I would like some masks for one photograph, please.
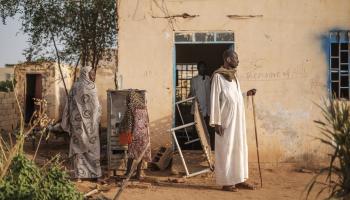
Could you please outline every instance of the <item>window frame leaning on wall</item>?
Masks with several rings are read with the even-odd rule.
[[[329,76],[329,88],[330,96],[338,99],[340,98],[349,100],[350,98],[350,56],[350,41],[349,39],[350,35],[350,30],[344,31],[331,31],[329,34]]]

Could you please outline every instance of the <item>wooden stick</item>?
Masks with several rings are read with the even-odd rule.
[[[44,132],[45,131],[41,131],[41,133],[39,141],[34,155],[32,160],[33,160],[34,162],[36,157],[41,143]]]
[[[263,187],[263,183],[261,170],[260,161],[259,151],[258,140],[257,128],[256,121],[255,105],[254,99],[254,95],[253,94],[252,99],[253,114],[254,120],[255,135],[256,141],[256,148],[257,152],[258,164],[260,179],[261,187]]]
[[[67,88],[63,74],[61,66],[61,63],[58,49],[56,43],[53,33],[52,31],[51,34],[51,38],[54,45],[55,50],[58,64],[59,71],[62,79],[65,90],[66,95],[68,98],[68,92]]]
[[[91,196],[94,194],[98,193],[100,191],[98,189],[94,189],[88,192],[89,193],[84,194],[84,198]]]
[[[150,143],[148,143],[146,148],[143,151],[139,157],[136,161],[136,165],[135,163],[133,163],[130,171],[128,175],[127,174],[127,178],[122,182],[121,188],[118,191],[114,198],[112,199],[114,200],[118,200],[125,187],[127,186],[128,182],[130,179],[135,170],[136,170],[137,166],[141,161],[144,155],[148,149],[150,145]]]

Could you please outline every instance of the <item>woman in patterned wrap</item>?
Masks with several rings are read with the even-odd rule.
[[[127,170],[126,175],[130,173],[133,162],[139,158],[145,149],[145,154],[144,154],[140,163],[138,164],[136,174],[136,179],[140,179],[142,170],[141,169],[142,165],[142,161],[147,162],[151,162],[150,138],[149,133],[149,121],[145,97],[143,94],[136,90],[130,90],[127,99],[127,110],[124,118],[121,124],[121,132],[126,132],[132,134],[132,141],[128,145],[128,155]]]
[[[79,78],[73,85],[68,97],[68,101],[66,104],[63,115],[61,125],[64,131],[69,132],[71,137],[70,142],[69,157],[71,157],[73,161],[75,179],[76,177],[79,181],[82,179],[97,179],[102,176],[100,164],[100,152],[99,129],[99,124],[101,113],[101,107],[98,100],[96,86],[94,82],[95,78],[95,74],[91,67],[82,67]]]

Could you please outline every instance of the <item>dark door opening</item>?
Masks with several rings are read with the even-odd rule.
[[[35,106],[33,98],[41,99],[42,97],[42,75],[40,74],[27,74],[26,77],[26,92],[25,96],[26,96],[25,115],[25,123],[28,123],[35,110]]]
[[[222,55],[225,50],[232,47],[233,43],[205,44],[193,44],[176,44],[176,101],[184,100],[188,97],[190,90],[190,81],[192,77],[198,75],[197,66],[197,62],[204,61],[207,66],[206,73],[210,78],[214,71],[220,67],[223,63]],[[184,144],[188,141],[188,139],[184,129],[177,131],[178,140],[182,149],[187,150],[197,150],[201,149],[200,141],[188,144]],[[191,113],[191,103],[184,104],[179,105],[185,125],[187,123],[193,122],[193,116]],[[187,130],[190,140],[192,140],[198,137],[194,127]],[[178,126],[183,125],[179,114],[176,110],[175,119],[175,125]],[[214,130],[208,130],[212,132]]]

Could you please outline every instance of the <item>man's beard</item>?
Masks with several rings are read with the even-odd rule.
[[[238,65],[236,64],[229,64],[229,65],[232,69],[236,69]]]

